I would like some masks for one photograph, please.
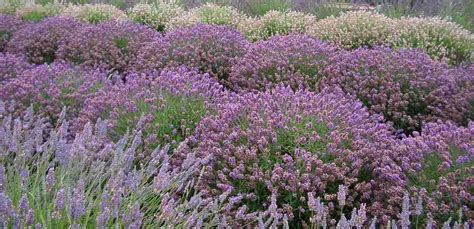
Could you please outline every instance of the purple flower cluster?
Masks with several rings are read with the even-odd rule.
[[[0,99],[7,102],[13,101],[14,110],[10,111],[16,113],[27,108],[31,105],[41,114],[54,117],[61,112],[64,106],[68,106],[68,115],[75,117],[82,109],[85,98],[109,82],[106,73],[98,70],[90,71],[82,70],[65,63],[56,62],[50,65],[41,65],[24,71],[18,76],[5,81],[0,87]]]
[[[50,17],[38,23],[30,24],[26,25],[21,29],[15,32],[12,37],[6,48],[8,52],[26,55],[31,63],[35,63],[40,64],[53,62],[56,58],[56,51],[61,40],[81,27],[81,24],[73,19],[66,18]]]
[[[20,19],[10,15],[1,15],[0,13],[0,52],[2,52],[10,39],[13,33],[18,30],[21,29],[24,24]]]
[[[147,138],[144,145],[156,146],[158,141],[161,145],[166,143],[174,145],[193,133],[194,127],[207,112],[211,111],[214,103],[221,102],[227,97],[227,93],[220,84],[206,74],[200,74],[196,71],[183,68],[165,69],[159,73],[155,72],[147,75],[133,73],[128,75],[126,83],[121,81],[105,86],[96,93],[85,100],[81,114],[74,124],[80,129],[86,122],[95,122],[98,118],[107,119],[109,123],[110,133],[114,139],[124,134],[129,127],[143,128]]]
[[[175,66],[184,65],[198,69],[202,72],[207,73],[223,82],[225,82],[229,75],[231,67],[235,60],[244,54],[248,44],[244,37],[238,32],[225,26],[217,26],[200,24],[189,28],[178,29],[167,33],[163,40],[152,43],[143,49],[138,57],[137,64],[137,68],[142,71],[147,70],[158,69],[164,65]]]
[[[19,56],[8,53],[0,53],[0,83],[5,80],[10,78],[14,78],[18,76],[23,71],[27,69],[32,67],[32,65],[28,63],[25,57],[23,56]]]
[[[438,119],[451,120],[460,123],[466,123],[467,117],[472,110],[474,73],[473,67],[460,67],[456,69],[449,69],[444,65],[431,59],[426,54],[413,50],[403,50],[393,51],[381,48],[371,49],[362,48],[349,52],[344,52],[334,56],[329,60],[330,64],[326,67],[324,83],[330,85],[339,85],[345,92],[355,95],[369,108],[371,112],[383,114],[386,120],[393,122],[396,128],[411,131],[420,129],[423,121],[434,121]]]
[[[162,36],[152,29],[144,26],[128,22],[104,22],[98,25],[85,25],[79,28],[74,32],[69,34],[60,42],[57,53],[58,58],[72,62],[85,67],[100,68],[110,70],[115,70],[121,72],[129,71],[131,62],[137,59],[137,55],[139,50],[148,43]]]
[[[247,53],[233,65],[229,81],[232,88],[236,90],[260,90],[274,87],[280,83],[288,84],[293,88],[300,88],[304,87],[314,89],[323,76],[323,69],[328,63],[329,58],[335,54],[338,49],[334,46],[330,45],[304,35],[290,35],[288,36],[275,36],[265,41],[260,41],[250,46]]]

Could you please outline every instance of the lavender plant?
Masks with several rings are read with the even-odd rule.
[[[306,33],[310,26],[316,22],[316,18],[312,15],[294,11],[284,11],[286,12],[274,11],[273,10],[268,12],[264,15],[260,17],[254,18],[248,18],[242,21],[238,26],[238,30],[242,32],[250,41],[264,40],[276,35],[301,34]]]
[[[127,21],[128,19],[125,13],[119,9],[112,5],[104,4],[85,4],[81,5],[71,5],[67,7],[61,12],[61,16],[66,17],[71,17],[76,19],[82,22],[94,24],[97,24],[104,21]]]
[[[370,116],[361,103],[354,101],[340,90],[328,87],[320,94],[304,91],[293,92],[289,87],[278,87],[264,93],[249,93],[234,99],[232,103],[222,106],[218,113],[202,119],[193,136],[186,139],[175,152],[174,164],[178,166],[188,153],[195,153],[197,157],[206,157],[211,155],[212,159],[205,168],[198,186],[200,191],[209,196],[216,196],[226,193],[230,195],[223,212],[238,225],[249,223],[260,215],[271,214],[280,223],[284,214],[293,226],[309,221],[310,214],[305,193],[312,192],[328,204],[327,216],[328,226],[351,208],[365,203],[371,214],[388,219],[398,214],[397,206],[404,193],[396,192],[405,186],[405,178],[395,161],[396,153],[387,148],[394,140],[388,125],[378,123],[380,117]],[[338,192],[338,185],[344,188]]]
[[[208,73],[213,77],[224,82],[227,80],[231,67],[235,60],[244,54],[248,45],[245,39],[236,31],[224,26],[217,26],[200,24],[190,28],[186,28],[177,30],[167,33],[163,40],[159,40],[155,43],[151,43],[140,51],[136,65],[140,71],[149,71],[154,69],[158,70],[165,65],[172,66],[186,65],[186,66],[199,69],[201,72]]]
[[[456,219],[460,222],[466,218],[472,224],[472,218],[474,213],[472,209],[472,193],[469,189],[473,187],[469,183],[473,181],[472,173],[473,165],[473,154],[472,156],[474,134],[472,121],[466,128],[457,126],[450,122],[438,122],[434,123],[428,123],[424,125],[422,134],[418,134],[413,138],[408,138],[403,140],[399,160],[405,162],[403,166],[409,180],[410,186],[422,191],[420,194],[427,206],[419,208],[418,212],[424,211],[429,212],[432,219],[438,222],[444,222],[451,218]],[[458,208],[462,211],[464,216],[458,214]]]
[[[324,75],[323,71],[328,62],[329,58],[337,53],[337,47],[324,43],[304,35],[289,35],[287,36],[275,36],[266,41],[257,42],[249,46],[247,53],[242,57],[238,59],[232,67],[229,82],[230,87],[237,91],[254,90],[262,90],[274,87],[281,83],[288,85],[295,89],[300,88],[308,88],[312,89],[316,88],[319,82]]]
[[[101,118],[109,120],[109,135],[114,141],[140,122],[143,127],[143,134],[145,138],[144,144],[145,148],[153,148],[159,145],[170,144],[173,149],[187,137],[194,133],[194,128],[207,113],[212,113],[215,108],[215,103],[224,102],[227,96],[222,86],[206,74],[199,74],[195,71],[183,67],[175,69],[166,69],[158,73],[146,74],[147,80],[143,75],[137,74],[128,75],[126,83],[120,82],[106,86],[85,100],[79,119],[75,123],[75,128],[80,129],[86,122],[94,122]]]
[[[159,33],[142,25],[126,22],[105,22],[98,25],[90,25],[79,28],[73,33],[68,34],[60,43],[56,54],[60,59],[69,61],[84,67],[97,68],[114,71],[123,72],[130,70],[130,65],[137,57],[138,51],[149,42],[153,41],[161,36]]]
[[[362,11],[349,11],[351,12],[342,13],[339,17],[331,16],[316,23],[308,29],[308,34],[316,38],[321,39],[348,49],[352,49],[366,46],[369,47],[389,45],[390,44],[397,39],[396,34],[396,22],[393,20],[383,15],[372,12]]]
[[[13,16],[7,15],[0,15],[0,52],[3,52],[6,45],[11,38],[14,32],[22,28],[24,24],[22,21],[17,18]]]
[[[181,14],[169,21],[169,22],[166,26],[168,30],[187,27],[192,27],[198,24],[223,25],[231,27],[236,28],[240,21],[245,19],[245,15],[240,12],[236,9],[230,6],[224,6],[211,3],[207,3],[199,7],[194,8],[186,12],[182,12]]]
[[[9,43],[7,44],[6,51],[27,56],[29,61],[36,64],[49,63],[53,62],[56,58],[56,54],[60,41],[66,36],[79,29],[82,25],[78,22],[72,19],[59,18],[55,17],[52,17],[35,24],[28,24],[13,35]]]
[[[56,16],[60,13],[63,8],[63,5],[59,4],[47,4],[43,5],[37,4],[31,4],[22,7],[16,10],[15,15],[25,21],[34,22],[38,22],[48,17]]]
[[[82,109],[85,98],[89,96],[106,84],[110,83],[107,77],[107,73],[99,70],[88,71],[73,67],[68,64],[56,62],[50,65],[41,65],[24,71],[16,77],[4,82],[0,87],[0,99],[7,102],[13,101],[9,106],[11,107],[9,112],[18,115],[28,107],[32,106],[37,113],[55,119],[65,105],[68,107],[68,118],[71,119],[78,116],[78,114]]]
[[[473,93],[472,84],[472,68],[461,67],[456,70],[450,70],[444,65],[430,59],[428,55],[414,50],[405,50],[393,51],[381,48],[375,49],[366,49],[362,48],[351,52],[343,53],[334,56],[325,70],[326,78],[323,83],[333,85],[339,85],[347,92],[355,95],[374,113],[383,114],[386,120],[392,122],[397,129],[402,129],[409,132],[420,129],[423,121],[434,121],[438,119],[451,120],[461,124],[466,124],[472,108]]]
[[[152,27],[158,31],[163,32],[166,30],[166,25],[172,20],[183,13],[183,9],[177,5],[178,4],[159,2],[151,4],[138,4],[128,11],[128,16],[132,21]]]
[[[440,60],[453,64],[459,64],[468,61],[472,61],[474,50],[474,38],[472,33],[462,28],[458,25],[448,20],[434,17],[435,18],[425,18],[410,17],[406,18],[403,18],[396,22],[397,28],[396,30],[399,37],[393,46],[397,47],[414,48],[418,48],[430,55],[433,59]]]

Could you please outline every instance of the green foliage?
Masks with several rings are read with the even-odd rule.
[[[151,122],[145,129],[143,133],[145,137],[152,135],[157,138],[152,147],[174,142],[178,143],[182,141],[188,136],[192,134],[197,124],[206,113],[206,108],[203,100],[196,98],[164,94],[157,100],[157,104],[150,104],[143,101],[137,101],[136,103],[138,108],[136,112],[131,113],[122,112],[118,119],[118,123],[113,133],[115,139],[116,138],[122,135],[135,126],[142,115],[151,114],[152,118]],[[160,107],[158,110],[152,110],[152,105]]]
[[[85,16],[85,20],[90,23],[93,24],[97,24],[103,21],[109,20],[111,19],[110,16],[103,12],[97,11],[91,11]]]
[[[286,0],[253,0],[255,1],[250,1],[246,3],[245,10],[246,13],[253,16],[260,16],[265,14],[268,12],[273,10],[278,11],[284,11],[288,10],[292,8],[292,5],[290,1]]]
[[[336,6],[337,5],[327,4],[320,4],[315,6],[310,9],[310,13],[315,16],[318,20],[326,18],[332,16],[338,16],[342,13],[350,11],[351,9],[344,8]]]
[[[49,16],[44,12],[37,11],[33,11],[28,13],[27,13],[21,16],[21,19],[25,21],[38,22]]]

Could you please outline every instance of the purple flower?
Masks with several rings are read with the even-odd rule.
[[[85,208],[84,204],[85,199],[84,192],[85,185],[83,180],[79,180],[76,187],[74,188],[71,200],[70,208],[70,212],[72,220],[75,222],[83,215],[85,214]]]

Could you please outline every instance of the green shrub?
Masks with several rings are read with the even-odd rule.
[[[16,10],[16,16],[20,18],[25,21],[38,22],[42,20],[47,17],[55,16],[59,14],[63,8],[63,6],[59,4],[48,4],[44,5],[34,4],[32,5],[28,5],[20,8]]]
[[[84,5],[71,5],[64,9],[61,15],[63,16],[76,18],[80,21],[95,24],[105,21],[113,20],[118,21],[124,21],[128,19],[125,13],[117,8],[111,5],[105,4],[86,4]]]
[[[190,27],[198,23],[210,24],[215,25],[226,25],[232,27],[236,27],[244,18],[245,20],[245,15],[240,12],[236,9],[230,6],[223,6],[211,3],[208,3],[202,6],[191,10],[171,20],[169,24],[167,25],[167,29],[171,29],[183,27]]]
[[[317,22],[309,29],[308,34],[316,38],[321,39],[348,49],[352,49],[364,46],[370,47],[390,44],[395,38],[394,34],[396,26],[396,22],[392,19],[377,13],[365,11],[352,11],[350,12],[344,13],[337,17],[332,16]]]
[[[397,21],[396,26],[396,30],[398,35],[398,39],[394,41],[393,46],[399,48],[418,48],[430,55],[433,59],[438,60],[445,61],[452,64],[458,64],[462,62],[470,60],[471,56],[474,51],[474,36],[469,31],[462,28],[455,23],[448,20],[437,17],[428,18],[422,17],[406,17]]]
[[[299,12],[292,11],[284,12],[274,11],[270,11],[263,16],[258,18],[249,18],[243,21],[239,24],[238,28],[249,40],[254,41],[258,40],[267,39],[272,36],[277,35],[286,35],[292,33],[305,33],[310,26],[316,22],[316,18],[311,15]]]
[[[244,6],[245,8],[245,12],[251,15],[255,16],[259,16],[264,15],[270,11],[286,11],[291,9],[292,7],[291,1],[285,0],[252,0],[254,1],[250,1]]]
[[[157,3],[153,4],[136,4],[133,8],[129,10],[128,15],[131,20],[137,23],[143,24],[153,28],[159,31],[164,31],[167,23],[169,23],[172,18],[174,18],[183,13],[183,9],[176,4]]]

